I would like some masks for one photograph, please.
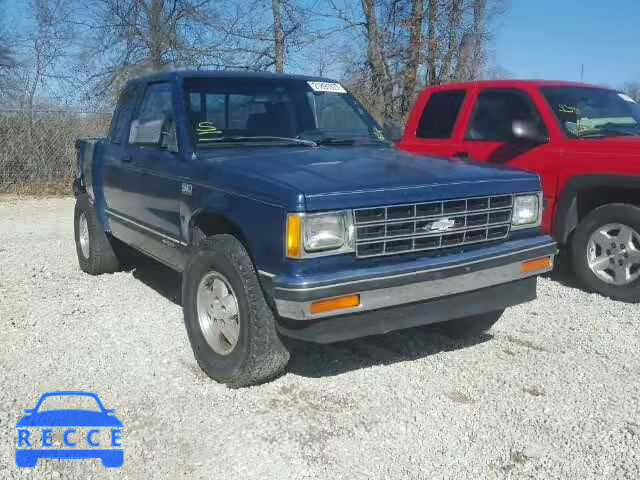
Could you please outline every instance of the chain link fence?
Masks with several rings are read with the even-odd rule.
[[[50,110],[30,111],[26,110],[0,110],[0,193],[35,194],[61,194],[70,193],[75,161],[75,140],[79,138],[92,137],[102,137],[106,135],[111,119],[111,113]]]

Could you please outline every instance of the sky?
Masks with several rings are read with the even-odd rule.
[[[584,63],[584,82],[618,87],[626,81],[640,80],[640,0],[505,0],[510,7],[495,25],[491,45],[496,64],[507,70],[512,78],[537,78],[567,80],[580,80],[581,67]],[[29,0],[3,0],[13,25],[19,25]],[[297,71],[301,69],[299,65],[291,65]]]
[[[580,81],[581,65],[584,64],[584,82],[606,85],[616,87],[627,81],[640,80],[640,0],[510,0],[510,8],[497,24],[492,44],[496,63],[509,71],[515,78],[537,78]]]

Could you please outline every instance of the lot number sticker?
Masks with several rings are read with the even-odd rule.
[[[347,93],[345,89],[338,83],[328,82],[317,82],[307,81],[308,85],[312,88],[313,91],[320,92]]]

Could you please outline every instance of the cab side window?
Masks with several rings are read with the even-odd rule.
[[[513,126],[513,121],[527,121],[535,123],[538,127],[540,132],[546,132],[546,128],[530,98],[523,92],[508,90],[485,90],[478,95],[466,135],[466,140],[505,142],[514,141]]]
[[[431,94],[423,111],[417,127],[416,136],[422,139],[446,139],[451,137],[453,130],[466,94],[465,90],[446,90],[448,91],[435,92]]]
[[[151,146],[155,146],[177,152],[177,138],[174,111],[173,113],[171,87],[169,83],[156,83],[148,86],[137,113],[132,123],[130,132],[129,143]]]

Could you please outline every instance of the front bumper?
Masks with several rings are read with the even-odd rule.
[[[522,262],[543,257],[554,257],[558,250],[555,243],[549,236],[538,236],[532,238],[518,239],[471,251],[369,269],[363,269],[299,278],[292,278],[263,275],[264,283],[268,283],[274,305],[281,320],[279,327],[282,333],[299,338],[322,342],[335,341],[394,330],[411,326],[447,320],[503,308],[535,298],[535,276],[551,269],[550,267],[524,273],[521,268]],[[361,299],[358,306],[334,312],[313,314],[310,307],[314,301],[358,293]],[[372,313],[387,318],[382,323],[373,317]],[[359,326],[350,329],[346,326],[354,322],[355,317]],[[324,325],[322,335],[317,334],[319,323]],[[331,328],[339,330],[332,335]],[[500,298],[483,298],[487,296]]]

